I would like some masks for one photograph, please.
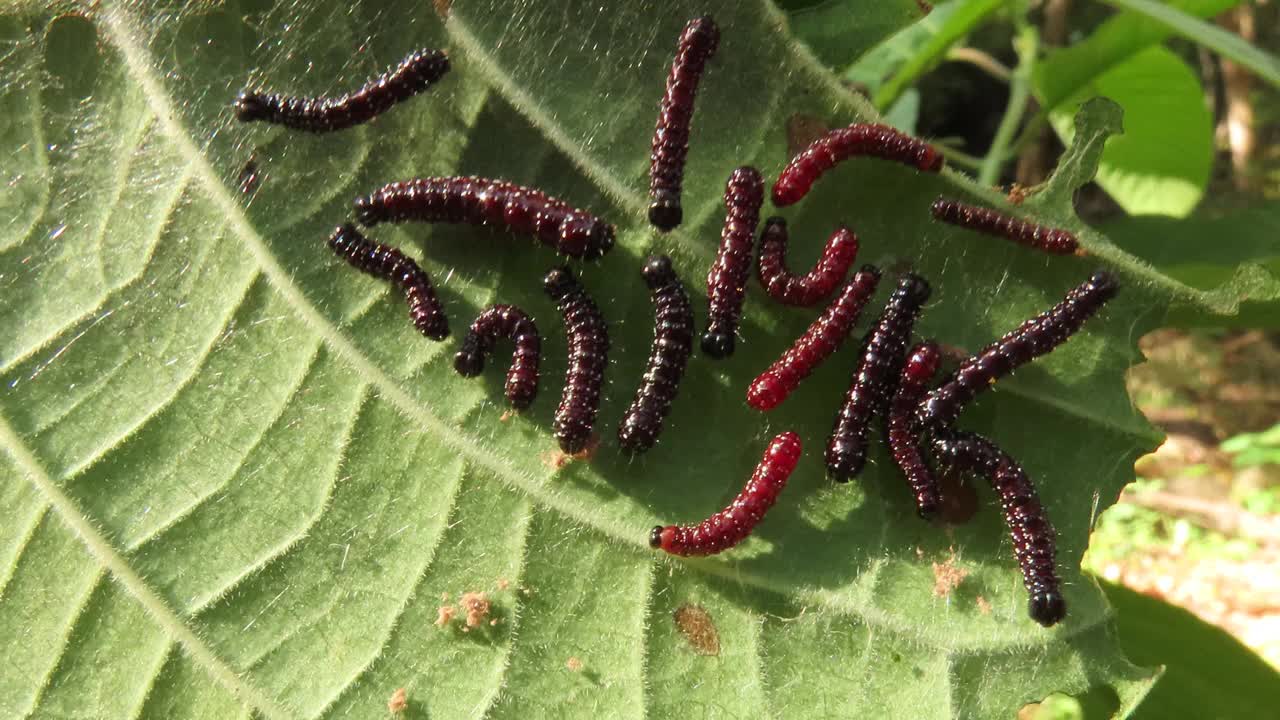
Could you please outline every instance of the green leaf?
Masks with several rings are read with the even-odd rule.
[[[1280,697],[1280,674],[1224,630],[1204,622],[1186,610],[1115,584],[1100,582],[1109,600],[1117,608],[1120,641],[1129,657],[1145,665],[1165,665],[1164,672],[1139,709],[1132,717],[1144,720],[1179,717],[1198,718],[1238,718],[1265,717],[1274,713],[1276,697]]]
[[[867,86],[869,93],[875,93],[891,75],[918,55],[933,37],[937,35],[952,16],[963,7],[963,3],[954,1],[937,4],[932,11],[919,21],[905,27],[860,56],[843,74],[846,79]]]
[[[876,108],[887,108],[893,105],[897,98],[921,76],[937,65],[945,56],[948,49],[968,35],[971,31],[1006,4],[1007,0],[954,0],[939,5],[917,25],[921,30],[903,36],[900,41],[896,37],[890,40],[895,46],[890,52],[895,53],[905,49],[912,51],[901,62],[901,66],[873,95]]]
[[[1189,14],[1169,5],[1148,0],[1104,0],[1108,4],[1137,13],[1179,35],[1211,49],[1227,58],[1232,59],[1256,73],[1260,78],[1274,86],[1280,87],[1280,60],[1247,42],[1240,37],[1217,26],[1204,22]]]
[[[1125,109],[1126,134],[1108,143],[1096,180],[1129,214],[1163,214],[1180,217],[1190,213],[1203,195],[1209,177],[1213,155],[1212,117],[1205,105],[1198,76],[1177,55],[1162,47],[1151,47],[1096,77],[1079,95],[1076,102],[1061,103],[1049,114],[1052,125],[1065,142],[1070,140],[1076,104],[1081,99],[1099,95],[1111,98]]]
[[[1055,50],[1037,64],[1033,73],[1034,88],[1038,100],[1043,108],[1052,109],[1085,91],[1095,79],[1151,47],[1162,43],[1172,34],[1167,26],[1153,22],[1139,13],[1123,12],[1107,20],[1082,41],[1065,48]],[[1198,17],[1212,17],[1239,4],[1242,0],[1168,0],[1167,6]]]
[[[921,12],[915,0],[885,0],[871,4],[848,0],[826,0],[815,4],[806,4],[793,10],[788,7],[788,17],[792,34],[807,44],[821,62],[831,67],[844,67],[885,38],[919,19]]]
[[[1159,216],[1126,217],[1109,223],[1102,229],[1123,250],[1149,262],[1166,275],[1188,285],[1205,291],[1237,294],[1243,306],[1238,314],[1227,316],[1204,313],[1202,306],[1177,303],[1171,310],[1170,322],[1177,325],[1280,328],[1280,251],[1274,239],[1280,234],[1280,203],[1272,202],[1252,208],[1213,213],[1200,213],[1181,220]]]
[[[1050,631],[1026,619],[1024,590],[990,494],[973,522],[944,532],[915,520],[904,486],[881,449],[861,481],[835,488],[824,479],[820,451],[853,359],[848,351],[821,369],[787,405],[764,419],[743,405],[743,388],[808,323],[811,314],[767,305],[753,289],[740,354],[724,364],[696,358],[661,445],[641,460],[621,459],[610,440],[648,353],[652,312],[637,271],[647,252],[670,251],[697,298],[718,238],[723,180],[735,165],[753,161],[771,175],[785,162],[787,118],[799,112],[841,123],[874,116],[782,31],[783,18],[768,4],[715,1],[679,12],[586,2],[457,2],[447,23],[406,0],[390,3],[102,4],[86,15],[28,3],[0,18],[7,49],[0,79],[6,147],[0,262],[0,588],[0,715],[120,717],[384,717],[390,695],[402,686],[417,717],[659,717],[699,710],[736,716],[1005,717],[1046,694],[1113,687],[1126,713],[1140,700],[1150,676],[1119,655],[1104,597],[1077,569],[1092,519],[1131,477],[1130,463],[1159,440],[1125,395],[1123,372],[1140,357],[1134,343],[1176,300],[1231,314],[1233,296],[1192,289],[1154,271],[1072,216],[1070,192],[1091,177],[1119,112],[1107,102],[1085,105],[1061,172],[1018,212],[1076,230],[1094,258],[1051,259],[928,221],[928,202],[943,191],[1005,207],[997,195],[952,173],[926,178],[886,162],[850,162],[836,169],[792,213],[797,265],[812,260],[833,224],[846,219],[863,235],[863,259],[891,269],[911,264],[934,282],[935,296],[919,332],[972,349],[1053,302],[1100,264],[1122,276],[1126,290],[1081,336],[985,398],[963,422],[996,438],[1034,473],[1058,530],[1070,617]],[[413,332],[394,293],[331,257],[323,241],[357,193],[392,179],[443,173],[498,175],[542,187],[619,223],[620,247],[582,273],[609,317],[614,343],[596,459],[553,468],[549,428],[566,354],[557,316],[538,285],[555,258],[528,243],[462,226],[378,229],[376,239],[406,247],[436,278],[457,333],[484,304],[510,301],[529,308],[546,332],[545,394],[528,414],[504,419],[500,367],[471,382],[452,373],[453,343],[428,343]],[[358,130],[317,137],[234,123],[228,103],[246,83],[311,94],[349,88],[419,46],[449,46],[456,69],[438,88]],[[687,16],[711,10],[726,32],[700,96],[686,188],[687,226],[657,237],[644,221],[648,142],[674,39]],[[646,547],[651,525],[700,519],[737,493],[769,436],[787,428],[802,434],[807,454],[778,505],[747,544],[714,559],[674,561]],[[490,592],[496,623],[465,632],[435,628],[438,607],[473,589]],[[718,632],[719,655],[695,652],[672,618],[686,604],[702,606]],[[934,597],[936,561],[969,573],[947,598]],[[237,178],[254,156],[261,188],[243,195]]]

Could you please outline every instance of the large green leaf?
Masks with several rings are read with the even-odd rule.
[[[652,318],[637,270],[645,252],[669,251],[695,290],[717,243],[721,183],[733,165],[753,161],[772,174],[785,161],[785,122],[794,111],[847,123],[869,109],[797,48],[772,6],[728,1],[649,9],[584,2],[456,2],[447,23],[416,2],[243,2],[220,5],[24,3],[0,19],[4,165],[0,267],[0,464],[0,715],[44,717],[384,717],[391,692],[404,686],[414,717],[663,717],[671,715],[1001,717],[1048,693],[1111,686],[1131,710],[1150,679],[1118,654],[1105,599],[1077,569],[1091,519],[1129,479],[1131,461],[1157,439],[1124,395],[1123,371],[1138,358],[1134,343],[1175,299],[1221,314],[1235,311],[1236,289],[1195,290],[1156,273],[1071,216],[1070,193],[1089,178],[1118,117],[1107,103],[1086,106],[1071,155],[1027,212],[1078,231],[1095,258],[1046,260],[1022,249],[929,224],[926,207],[938,191],[1001,201],[955,174],[924,178],[889,164],[856,161],[834,171],[794,213],[798,262],[811,259],[834,221],[850,220],[863,236],[865,262],[916,266],[936,287],[920,331],[971,348],[1050,303],[1101,263],[1124,277],[1126,291],[1083,335],[982,402],[964,422],[996,437],[1036,475],[1059,531],[1071,616],[1052,631],[1028,621],[1021,583],[993,502],[970,523],[944,532],[915,520],[901,482],[881,452],[859,483],[833,488],[823,478],[819,452],[853,357],[841,355],[773,416],[761,418],[742,403],[744,385],[808,322],[808,314],[769,307],[753,292],[739,356],[718,365],[697,357],[660,447],[636,462],[620,458],[609,439],[645,360]],[[582,272],[610,320],[614,339],[599,455],[556,471],[544,459],[565,345],[538,282],[550,255],[497,234],[456,227],[379,229],[377,239],[402,244],[435,274],[457,332],[480,306],[500,300],[528,306],[548,335],[545,393],[529,414],[504,420],[497,367],[482,381],[461,381],[450,369],[452,347],[415,336],[396,297],[331,257],[322,242],[357,192],[398,177],[455,172],[502,176],[543,187],[620,223],[621,247]],[[437,89],[361,129],[319,138],[232,122],[228,100],[250,81],[311,93],[346,88],[418,46],[451,47],[456,69]],[[643,221],[648,136],[674,38],[686,17],[708,9],[720,19],[725,37],[700,98],[682,231],[656,238]],[[681,562],[653,554],[644,541],[654,523],[693,520],[722,505],[740,486],[769,435],[786,428],[802,433],[807,454],[778,506],[748,544],[716,559]],[[433,627],[441,596],[489,590],[499,623],[466,633]],[[695,653],[672,617],[685,604],[701,605],[717,628],[719,655]],[[947,598],[933,596],[935,561],[969,573]],[[260,166],[261,188],[242,195],[237,176],[252,155]]]
[[[1060,103],[1050,114],[1050,120],[1058,134],[1069,142],[1077,103],[1100,94],[1117,102],[1124,108],[1127,133],[1109,143],[1103,155],[1097,181],[1129,214],[1163,214],[1179,217],[1189,214],[1200,200],[1208,182],[1213,156],[1212,117],[1204,102],[1203,91],[1196,73],[1173,52],[1157,45],[1144,50],[1098,76],[1071,102]]]
[[[829,67],[844,67],[886,37],[918,20],[922,14],[916,0],[887,0],[875,3],[863,3],[856,0],[823,0],[816,3],[799,3],[793,8],[784,3],[780,3],[788,12],[791,33],[810,47],[818,59]]]

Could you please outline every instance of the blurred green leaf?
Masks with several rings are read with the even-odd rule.
[[[1104,153],[1096,181],[1130,214],[1161,214],[1181,217],[1191,212],[1201,198],[1208,181],[1213,157],[1212,119],[1206,106],[1198,75],[1175,54],[1162,47],[1150,47],[1094,78],[1073,101],[1062,102],[1049,114],[1052,125],[1065,142],[1071,139],[1073,119],[1080,100],[1100,95],[1112,99],[1124,109],[1125,135],[1111,139]]]
[[[1276,698],[1280,698],[1280,675],[1249,649],[1223,630],[1202,621],[1186,610],[1115,584],[1099,581],[1117,611],[1119,639],[1127,655],[1136,662],[1149,666],[1165,665],[1164,672],[1133,717],[1139,720],[1167,720],[1171,718],[1194,718],[1198,720],[1234,720],[1270,717],[1275,715]]]
[[[799,3],[793,8],[783,6],[787,11],[792,34],[805,43],[824,64],[836,69],[845,67],[886,38],[921,18],[921,12],[915,0],[880,0],[874,3],[867,3],[856,0],[828,0],[815,3]]]
[[[948,49],[960,41],[985,20],[1007,4],[1007,0],[953,0],[936,6],[934,10],[912,28],[920,28],[919,32],[909,29],[890,39],[891,48],[886,48],[885,54],[876,56],[874,62],[882,66],[897,67],[872,95],[876,107],[882,109],[892,106],[899,96],[921,76],[942,61]]]
[[[1166,26],[1152,22],[1142,14],[1123,12],[1106,21],[1081,42],[1050,52],[1035,68],[1033,79],[1036,96],[1043,108],[1051,109],[1084,91],[1095,79],[1150,47],[1164,42],[1172,33]],[[1212,17],[1239,4],[1242,0],[1169,0],[1167,6],[1198,17]]]
[[[1136,13],[1153,22],[1198,44],[1202,45],[1252,70],[1258,77],[1276,87],[1280,87],[1280,60],[1252,45],[1240,37],[1217,26],[1200,20],[1193,15],[1182,11],[1175,6],[1151,0],[1102,0],[1108,4]]]

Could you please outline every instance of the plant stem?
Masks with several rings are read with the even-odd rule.
[[[1018,130],[1027,107],[1030,96],[1031,77],[1039,47],[1039,37],[1036,28],[1026,23],[1020,23],[1014,43],[1019,58],[1019,62],[1011,77],[1009,101],[991,146],[983,161],[978,178],[979,185],[996,185],[1002,167],[1009,155],[1009,146]]]
[[[976,48],[960,46],[947,50],[946,59],[955,62],[965,62],[975,66],[994,78],[1003,82],[1010,82],[1011,70],[991,55]]]

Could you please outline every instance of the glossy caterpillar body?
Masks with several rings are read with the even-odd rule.
[[[419,50],[406,57],[398,66],[371,80],[357,91],[336,98],[316,97],[297,97],[252,91],[244,91],[235,99],[234,108],[238,119],[243,122],[263,121],[309,132],[320,133],[344,129],[366,122],[388,110],[396,104],[426,90],[448,72],[450,65],[447,55],[441,50]]]
[[[882,314],[867,336],[860,361],[842,405],[837,414],[825,457],[828,474],[838,482],[846,482],[861,472],[866,460],[869,425],[873,417],[884,414],[892,397],[914,323],[930,292],[929,284],[918,275],[908,274],[901,277]]]
[[[912,493],[918,514],[926,520],[936,518],[941,506],[941,495],[938,483],[922,454],[922,430],[916,421],[915,410],[937,371],[940,363],[940,352],[936,343],[928,341],[916,345],[912,348],[902,369],[886,420],[885,436],[895,463],[902,472]]]
[[[597,217],[537,190],[501,180],[476,177],[428,177],[388,184],[368,195],[355,200],[354,207],[358,222],[370,227],[382,222],[416,221],[489,225],[505,228],[514,233],[533,236],[562,255],[579,259],[596,259],[608,252],[615,244],[615,228]]]
[[[716,554],[736,545],[745,539],[773,505],[799,460],[802,448],[799,437],[793,432],[785,432],[773,438],[756,469],[744,488],[729,506],[696,525],[688,526],[673,525],[654,527],[650,535],[650,546],[675,555],[687,556]]]
[[[426,337],[433,340],[443,340],[449,336],[448,322],[429,276],[410,258],[394,247],[373,242],[364,237],[353,225],[345,224],[338,227],[329,238],[328,245],[336,254],[361,271],[395,284],[404,292],[413,324]]]
[[[844,128],[835,129],[815,141],[793,158],[780,174],[772,190],[773,204],[778,207],[788,206],[802,199],[820,176],[843,160],[857,156],[869,156],[897,162],[916,167],[920,171],[938,173],[943,165],[943,157],[930,145],[886,125],[857,123]]]
[[[491,353],[498,337],[506,337],[514,343],[514,351],[505,386],[505,394],[510,404],[518,410],[527,408],[535,398],[538,390],[541,343],[539,332],[533,320],[521,309],[512,305],[499,304],[487,308],[473,321],[460,349],[455,356],[454,365],[457,372],[464,377],[475,377],[483,371],[486,355]]]
[[[747,401],[750,406],[761,411],[769,411],[781,404],[799,385],[808,376],[845,342],[866,305],[875,292],[880,278],[880,271],[872,265],[865,265],[844,287],[840,294],[779,359],[753,381],[748,390]]]
[[[771,298],[783,304],[794,306],[813,306],[828,298],[840,285],[857,255],[859,246],[857,236],[846,227],[841,226],[830,236],[815,267],[805,275],[792,274],[786,263],[788,236],[785,220],[779,217],[770,217],[765,223],[761,236],[759,260],[757,267],[759,280]]]
[[[1044,627],[1053,626],[1065,616],[1066,604],[1061,592],[1056,569],[1056,532],[1046,516],[1034,487],[1022,467],[1010,456],[989,440],[973,432],[941,433],[933,442],[934,452],[941,462],[954,468],[983,476],[988,480],[999,497],[1005,519],[1029,597],[1029,616]]]
[[[568,338],[568,360],[564,389],[553,423],[553,430],[562,451],[568,454],[578,453],[586,448],[590,440],[599,407],[609,344],[607,328],[598,307],[568,268],[562,267],[551,270],[544,278],[544,290],[556,304],[565,324]]]
[[[991,209],[966,204],[955,200],[938,197],[931,206],[931,214],[939,221],[1010,240],[1016,243],[1051,254],[1062,255],[1075,254],[1079,248],[1078,239],[1069,231],[1036,224]]]
[[[724,200],[726,212],[718,254],[707,275],[707,291],[709,302],[708,327],[701,340],[703,353],[718,359],[730,356],[734,350],[736,332],[741,318],[747,282],[753,257],[754,239],[764,192],[763,179],[757,169],[743,166],[733,171],[726,185]]]
[[[719,40],[719,29],[711,16],[703,16],[689,21],[680,36],[660,106],[651,151],[649,220],[653,226],[664,232],[677,227],[682,221],[681,189],[695,99],[699,82],[707,61],[715,54]]]
[[[1118,283],[1111,274],[1100,270],[1084,283],[1071,290],[1060,303],[1018,327],[965,361],[939,386],[928,393],[917,411],[920,422],[926,425],[950,426],[970,400],[1015,369],[1052,350],[1064,342],[1118,292]]]
[[[654,339],[647,367],[634,400],[621,421],[618,431],[619,445],[626,451],[633,454],[646,451],[652,447],[662,430],[663,423],[677,394],[693,345],[694,321],[689,297],[674,271],[670,258],[662,255],[648,258],[642,272],[655,306]]]

